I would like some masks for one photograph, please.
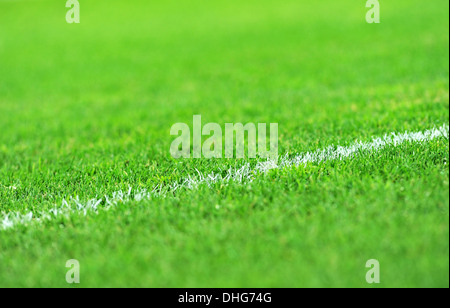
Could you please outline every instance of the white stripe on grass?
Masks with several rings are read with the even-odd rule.
[[[370,153],[391,146],[395,147],[407,142],[423,142],[442,137],[449,139],[449,125],[445,124],[440,127],[420,132],[411,132],[386,134],[384,137],[374,138],[369,142],[358,141],[349,146],[330,146],[324,149],[299,154],[290,159],[287,155],[276,161],[259,161],[254,169],[247,163],[239,168],[229,168],[224,176],[220,173],[213,173],[205,174],[197,170],[195,175],[190,175],[181,182],[176,182],[170,185],[158,185],[151,191],[144,189],[134,190],[130,188],[127,192],[119,191],[103,198],[94,198],[85,202],[80,201],[77,197],[62,201],[61,206],[55,206],[49,210],[36,213],[35,215],[31,212],[24,214],[17,212],[1,213],[0,218],[0,230],[8,229],[18,225],[54,219],[61,216],[67,216],[73,213],[80,213],[85,216],[89,212],[97,213],[100,209],[107,210],[118,205],[134,201],[150,200],[154,198],[164,198],[181,189],[195,189],[200,185],[212,186],[217,183],[248,183],[253,181],[257,175],[265,173],[273,169],[279,169],[296,167],[312,163],[319,164],[325,161],[350,159],[361,153]]]

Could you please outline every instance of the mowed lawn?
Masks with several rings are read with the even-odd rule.
[[[180,181],[198,171],[209,173],[243,165],[249,159],[174,159],[170,156],[171,126],[179,121],[191,124],[193,115],[201,113],[204,123],[279,123],[279,153],[291,155],[335,145],[351,145],[356,139],[366,141],[389,132],[422,131],[449,123],[449,2],[445,0],[422,1],[416,0],[381,1],[381,24],[366,24],[365,1],[176,0],[160,1],[81,1],[81,24],[66,24],[65,1],[47,0],[26,1],[0,0],[0,218],[11,212],[40,214],[74,196],[85,201],[121,190],[148,188]],[[107,210],[21,225],[0,232],[0,287],[74,287],[65,281],[67,259],[80,260],[82,287],[449,287],[449,140],[444,136],[431,141],[407,143],[349,159],[271,171],[246,184],[230,183],[181,190],[149,201],[129,202]],[[381,285],[367,285],[365,264],[368,259],[380,260]]]

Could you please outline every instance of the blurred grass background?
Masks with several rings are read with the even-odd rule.
[[[192,123],[192,114],[201,114],[204,122],[216,122],[222,125],[227,122],[275,122],[280,124],[280,154],[294,153],[398,130],[425,129],[448,120],[448,3],[444,0],[433,1],[424,5],[419,1],[391,1],[382,4],[382,23],[377,25],[365,23],[365,1],[322,1],[315,3],[304,1],[285,1],[278,3],[267,1],[216,1],[209,3],[202,1],[81,1],[81,24],[65,23],[66,8],[58,1],[42,1],[2,1],[0,12],[0,143],[0,172],[3,185],[21,187],[20,199],[0,193],[4,201],[0,209],[21,208],[44,202],[54,203],[68,194],[86,197],[139,185],[152,186],[162,181],[172,181],[192,171],[191,161],[174,173],[174,162],[169,158],[170,126],[177,122]],[[106,179],[89,176],[97,170],[106,173]],[[36,188],[45,185],[45,198]],[[195,162],[209,168],[211,161]],[[231,164],[235,162],[215,162],[213,164]]]

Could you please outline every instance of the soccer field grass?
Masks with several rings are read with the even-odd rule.
[[[367,24],[365,1],[342,0],[300,1],[171,0],[165,1],[80,1],[81,23],[67,24],[65,1],[42,0],[30,1],[0,0],[0,287],[442,287],[449,287],[449,1],[381,0],[381,24]],[[261,171],[258,159],[175,159],[170,156],[171,126],[179,121],[192,125],[193,115],[201,115],[203,123],[278,123],[280,160],[291,160],[305,153],[372,142],[373,138],[438,129],[443,133],[432,138],[413,138],[374,149],[360,149],[348,157],[307,162]],[[66,260],[77,259],[81,267],[81,283],[73,286],[66,283]],[[381,284],[372,285],[366,282],[366,260],[375,259],[380,263]],[[224,179],[228,174],[237,175],[246,168],[245,178]],[[209,174],[219,175],[220,181],[200,181]],[[196,185],[180,185],[190,180]],[[144,191],[146,198],[135,198]]]

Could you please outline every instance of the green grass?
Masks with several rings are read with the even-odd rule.
[[[72,196],[85,200],[130,187],[148,189],[182,179],[199,169],[205,173],[244,163],[240,160],[175,160],[170,157],[170,127],[177,122],[191,123],[193,114],[201,114],[203,122],[279,123],[279,154],[311,151],[334,144],[349,145],[356,139],[366,140],[394,131],[421,131],[449,122],[449,1],[398,1],[381,2],[381,24],[366,24],[364,1],[192,1],[81,1],[81,24],[66,24],[64,1],[0,1],[0,212],[40,212]],[[381,266],[381,287],[449,287],[449,139],[441,138],[422,143],[414,142],[345,160],[269,172],[247,185],[232,184],[181,191],[166,198],[124,204],[113,209],[22,226],[0,232],[0,287],[67,287],[65,261],[76,258],[81,262],[81,287],[370,287],[365,280],[367,259],[379,259]]]

